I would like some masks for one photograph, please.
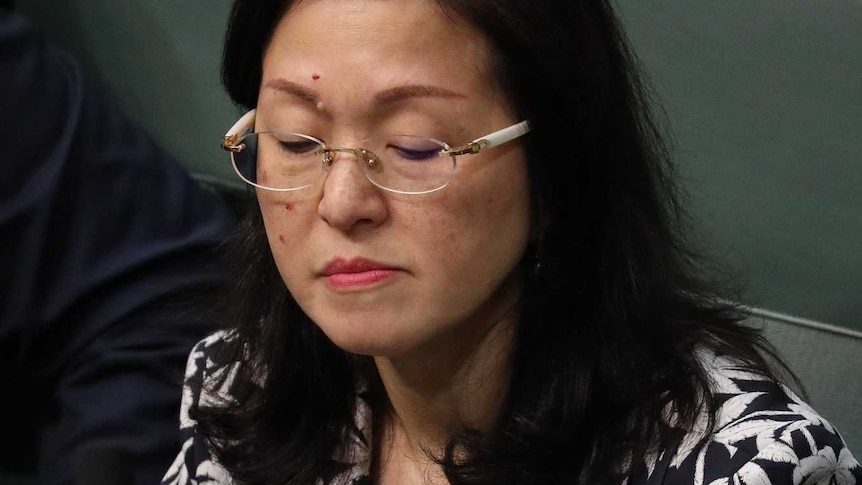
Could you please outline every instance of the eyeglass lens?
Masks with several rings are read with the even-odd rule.
[[[241,178],[255,186],[277,190],[296,190],[313,184],[327,169],[326,159],[333,163],[344,158],[358,158],[368,179],[377,186],[391,191],[407,193],[421,193],[436,190],[446,185],[455,167],[455,159],[450,156],[441,156],[440,152],[449,148],[446,144],[430,138],[406,135],[394,135],[371,138],[362,143],[361,148],[373,153],[364,160],[360,150],[328,147],[312,137],[300,134],[253,133],[242,138],[243,149],[232,154],[234,167]],[[378,159],[369,163],[374,156]]]

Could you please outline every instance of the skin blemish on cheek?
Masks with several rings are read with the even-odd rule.
[[[318,102],[316,105],[317,110],[319,111],[323,111],[324,109],[324,104],[322,101],[318,101]]]
[[[279,235],[279,240],[283,245],[285,242],[285,240],[283,235]]]
[[[312,79],[314,80],[318,80],[320,77],[320,75],[316,73],[312,74]]]
[[[285,203],[284,206],[284,208],[288,211],[292,211],[293,209],[293,205],[289,203]]]

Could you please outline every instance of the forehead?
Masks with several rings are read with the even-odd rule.
[[[355,88],[366,90],[381,90],[401,84],[432,84],[469,94],[494,89],[494,84],[489,67],[489,47],[484,37],[476,28],[454,15],[445,13],[436,2],[425,0],[304,0],[293,5],[279,21],[264,56],[263,75],[265,84],[268,79],[281,78],[305,84],[321,79],[315,86],[332,86],[322,81],[349,83]]]

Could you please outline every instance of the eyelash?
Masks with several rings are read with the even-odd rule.
[[[310,152],[318,146],[317,144],[311,141],[303,141],[291,142],[279,141],[278,144],[281,148],[283,150],[296,154],[302,154]],[[295,148],[299,147],[300,149]]]

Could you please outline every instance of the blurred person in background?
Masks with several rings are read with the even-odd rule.
[[[90,481],[150,484],[157,483],[180,443],[176,425],[183,364],[192,344],[213,329],[205,313],[210,293],[224,278],[209,262],[235,222],[233,213],[221,197],[193,180],[187,170],[93,88],[74,58],[44,40],[31,24],[7,5],[0,9],[0,234],[0,382],[4,412],[0,417],[4,448],[0,456],[0,476],[38,476],[40,483],[69,484]]]

